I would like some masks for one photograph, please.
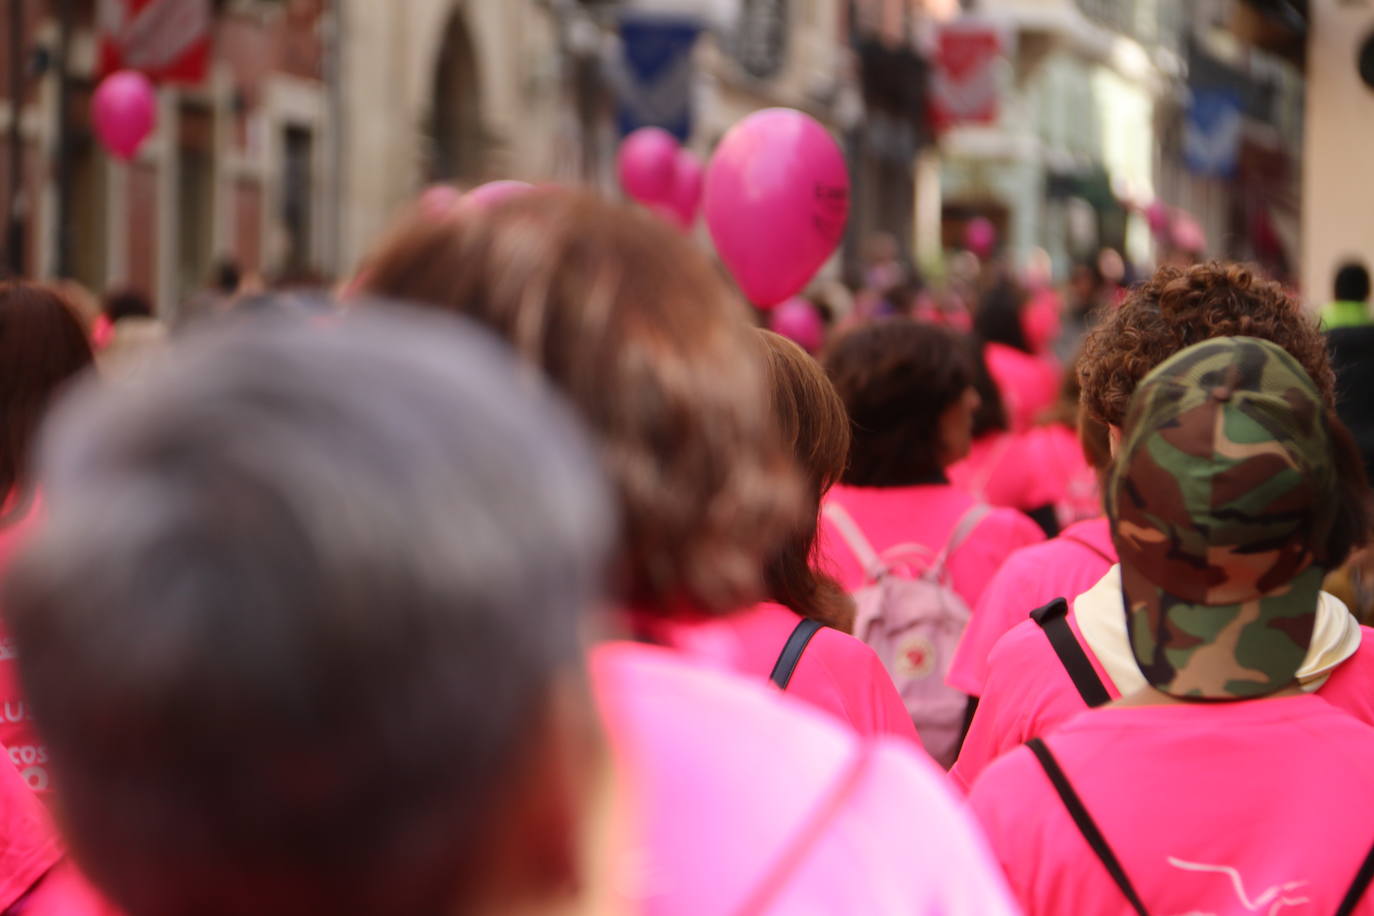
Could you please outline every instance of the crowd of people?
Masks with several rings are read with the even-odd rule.
[[[1236,263],[1176,265],[1082,307],[987,268],[965,323],[916,303],[839,321],[819,354],[764,328],[700,245],[656,215],[581,192],[546,187],[485,205],[411,211],[337,294],[231,292],[169,332],[136,295],[116,294],[98,317],[61,288],[20,281],[0,285],[0,737],[0,910],[2,916],[436,916],[440,914],[1374,914],[1374,648],[1350,589],[1374,521],[1361,443],[1340,419],[1332,351],[1319,322],[1281,288]]]

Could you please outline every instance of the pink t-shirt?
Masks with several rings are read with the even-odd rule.
[[[1000,343],[987,343],[984,348],[984,356],[988,369],[1001,395],[1009,423],[1013,432],[1024,432],[1034,427],[1041,415],[1057,401],[1061,373],[1056,363],[1050,358],[1039,358]]]
[[[918,743],[917,731],[888,673],[872,649],[854,637],[825,626],[813,636],[797,664],[786,692],[835,716],[863,735],[887,734]],[[675,621],[638,618],[638,627],[657,642],[683,653],[697,665],[730,671],[761,683],[767,681],[787,641],[801,619],[795,612],[774,603],[764,603],[751,610],[723,617]]]
[[[1071,600],[1095,585],[1116,561],[1116,553],[1107,519],[1099,518],[1072,525],[1056,538],[1020,549],[1007,558],[983,591],[954,658],[948,680],[951,685],[973,696],[982,696],[988,673],[988,660],[997,641],[1011,629],[1027,619],[1029,613],[1058,597]]]
[[[33,888],[42,876],[62,859],[62,846],[42,804],[29,790],[15,768],[6,761],[0,759],[0,913],[5,912]]]
[[[16,667],[17,650],[12,639],[0,624],[0,743],[6,750],[10,760],[30,787],[36,792],[46,792],[48,788],[47,752],[34,731],[31,709],[21,696]],[[0,579],[4,574],[16,549],[41,516],[42,510],[41,498],[35,496],[26,515],[0,528]]]
[[[51,870],[24,900],[7,912],[5,916],[118,916],[119,911],[104,900],[70,861],[63,861]]]
[[[1033,737],[1049,734],[1056,727],[1088,709],[1041,628],[1032,620],[1017,625],[996,644],[991,655],[986,687],[958,758],[949,775],[965,791],[995,759]],[[1354,654],[1336,667],[1314,694],[1363,722],[1374,726],[1374,630],[1361,626],[1361,642]],[[1083,637],[1073,612],[1066,619],[1110,697],[1120,697],[1118,689]]]
[[[1245,702],[1100,709],[1074,718],[1045,740],[1150,914],[1271,914],[1325,916],[1335,911],[1374,841],[1374,730],[1314,695]],[[1132,910],[1083,838],[1030,750],[1020,747],[993,764],[976,783],[970,799],[1017,896],[1029,916],[1072,913],[1076,916],[1119,916]],[[1374,894],[1367,893],[1356,912],[1374,914]]]
[[[879,554],[898,545],[918,544],[934,555],[942,551],[959,520],[976,504],[972,496],[950,484],[938,484],[891,488],[864,488],[839,485],[832,488],[826,498],[844,507]],[[1021,547],[1042,541],[1045,537],[1037,525],[1020,512],[1004,508],[992,509],[947,560],[951,586],[973,609],[989,580],[1010,554]],[[819,550],[822,567],[835,576],[845,589],[854,591],[866,584],[863,566],[830,523],[823,518]]]
[[[631,804],[632,853],[627,857],[625,881],[635,911],[646,916],[864,914],[871,916],[926,914],[1008,914],[1015,912],[982,838],[934,765],[905,741],[860,738],[807,706],[749,680],[685,663],[680,654],[642,645],[615,643],[601,646],[592,654],[592,679]]]

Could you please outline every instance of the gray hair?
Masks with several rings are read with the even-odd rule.
[[[469,851],[480,847],[503,776],[516,766],[557,676],[580,670],[584,613],[598,600],[613,534],[611,502],[589,447],[561,405],[486,334],[458,319],[386,308],[323,323],[271,316],[197,333],[136,379],[102,389],[89,386],[60,408],[41,449],[40,472],[49,517],[16,562],[3,601],[19,649],[22,684],[38,714],[74,849],[97,882],[133,914],[433,913],[447,906]]]

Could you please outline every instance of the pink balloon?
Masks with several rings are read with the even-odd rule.
[[[792,340],[809,352],[814,353],[818,352],[824,343],[825,329],[824,323],[818,311],[812,303],[802,297],[793,297],[784,302],[771,311],[769,317],[769,325],[771,330]]]
[[[995,225],[988,219],[984,217],[977,217],[968,224],[965,230],[965,244],[968,249],[981,258],[985,258],[992,254],[997,244],[997,231]]]
[[[796,110],[776,108],[755,112],[731,129],[722,140],[706,171],[704,201],[705,217],[718,252],[746,296],[757,306],[771,307],[802,290],[835,249],[843,235],[849,211],[849,178],[843,154],[830,134],[812,118]]]
[[[1149,227],[1154,235],[1162,237],[1167,233],[1172,223],[1172,216],[1169,206],[1163,202],[1158,200],[1153,202],[1146,208],[1145,213]]]
[[[677,157],[673,190],[670,199],[671,208],[684,228],[691,228],[695,222],[699,211],[705,178],[705,170],[699,157],[689,150],[679,150]]]
[[[514,196],[534,190],[534,186],[526,182],[511,180],[499,180],[488,182],[473,189],[462,198],[462,206],[489,207]]]
[[[124,160],[132,160],[143,142],[156,126],[156,97],[153,85],[143,74],[135,71],[123,70],[110,75],[98,87],[92,100],[92,118],[95,132],[101,141],[112,154]]]
[[[674,136],[659,128],[649,127],[637,130],[626,137],[620,147],[617,158],[618,175],[622,188],[629,197],[644,203],[661,203],[669,201],[673,193],[678,160],[679,144]]]

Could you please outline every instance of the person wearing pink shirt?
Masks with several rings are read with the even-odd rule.
[[[450,219],[412,218],[371,258],[367,289],[376,294],[472,318],[504,337],[574,403],[597,438],[620,501],[623,535],[618,599],[627,631],[643,640],[676,648],[699,664],[776,682],[865,732],[892,731],[912,739],[912,726],[895,718],[868,651],[845,634],[830,628],[798,643],[799,609],[759,604],[770,597],[766,573],[771,557],[806,528],[818,480],[806,481],[772,411],[765,364],[746,310],[696,245],[652,216],[569,190],[545,189],[505,201],[479,215],[456,213]]]
[[[988,369],[1000,390],[1012,433],[1022,433],[1034,427],[1042,414],[1055,403],[1063,370],[1050,353],[1036,354],[1027,339],[1023,313],[1025,293],[1012,279],[1002,279],[993,285],[980,299],[974,315],[974,336],[981,342]]]
[[[1354,448],[1316,386],[1293,357],[1268,340],[1236,337],[1208,340],[1183,350],[1146,377],[1135,394],[1106,489],[1107,510],[1120,560],[1116,606],[1141,683],[1108,707],[1084,713],[994,762],[975,782],[970,798],[1015,892],[1029,916],[1070,912],[1085,914],[1216,912],[1374,913],[1374,897],[1365,893],[1374,874],[1374,728],[1330,704],[1314,688],[1324,675],[1311,676],[1323,576],[1369,536],[1368,484],[1337,467]]]
[[[1022,548],[1011,554],[993,576],[981,596],[956,654],[949,678],[950,683],[972,696],[981,697],[984,693],[993,648],[1000,639],[1028,617],[1028,608],[1040,607],[1063,595],[1078,595],[1096,584],[1117,560],[1106,518],[1078,522],[1054,539]]]
[[[758,349],[766,370],[773,412],[783,437],[793,451],[806,483],[806,507],[801,521],[774,552],[764,570],[767,593],[771,600],[739,614],[687,623],[664,618],[640,618],[639,627],[657,643],[674,647],[699,661],[715,661],[720,668],[771,680],[790,694],[831,712],[862,734],[889,734],[917,741],[916,729],[886,669],[872,649],[852,636],[856,608],[846,592],[834,579],[817,568],[815,556],[821,498],[843,474],[850,443],[849,421],[843,404],[820,365],[797,345],[776,333],[756,330]],[[795,654],[777,652],[777,646],[795,645]]]
[[[973,387],[973,371],[963,341],[951,331],[902,319],[893,319],[857,329],[839,340],[827,355],[825,366],[850,415],[853,433],[849,464],[840,483],[830,491],[826,501],[846,511],[879,554],[897,545],[916,544],[933,556],[941,552],[958,524],[978,503],[973,496],[948,482],[944,469],[968,453],[978,396]],[[995,571],[1015,549],[1044,539],[1034,522],[1018,511],[993,507],[949,554],[947,567],[953,589],[972,608]],[[820,553],[823,566],[850,592],[865,584],[865,569],[828,518],[822,526]]]
[[[1063,620],[1098,671],[1105,660],[1118,659],[1104,681],[1109,699],[1115,678],[1131,679],[1133,667],[1120,647],[1124,641],[1110,583],[1099,583],[1110,564],[1066,539],[1055,539],[1025,563],[1014,559],[988,590],[1003,596],[980,605],[954,663],[962,683],[968,690],[981,685],[979,706],[952,775],[966,787],[995,757],[1087,706],[1040,626],[1026,617],[1055,598],[1066,598],[1067,617],[1052,614],[1048,622]],[[1129,400],[1143,376],[1193,341],[1242,333],[1274,342],[1294,357],[1313,380],[1326,406],[1334,403],[1334,377],[1322,338],[1311,318],[1277,285],[1263,281],[1239,265],[1212,263],[1186,268],[1162,268],[1151,281],[1139,287],[1117,308],[1106,312],[1086,343],[1078,368],[1082,385],[1082,427],[1086,454],[1104,467],[1110,460],[1110,439],[1119,434]],[[1333,701],[1366,716],[1360,685],[1374,684],[1373,660],[1358,624],[1340,602],[1327,596],[1319,607],[1318,654],[1326,644],[1343,661],[1329,687]],[[1035,590],[1020,596],[1019,584],[1033,581]],[[1105,550],[1101,537],[1084,539]],[[1031,565],[1042,567],[1039,576],[1028,571]]]
[[[43,709],[64,831],[84,870],[127,916],[431,916],[438,913],[663,916],[861,913],[888,916],[1012,915],[1016,909],[967,810],[909,740],[862,736],[761,681],[704,669],[683,653],[635,643],[604,643],[587,655],[583,639],[603,629],[605,571],[615,563],[616,505],[592,446],[561,402],[487,334],[459,319],[367,304],[328,326],[277,313],[203,332],[136,377],[70,399],[49,431],[41,465],[49,513],[18,556],[4,595],[25,685]]]
[[[41,498],[31,472],[31,454],[41,422],[56,398],[72,380],[95,365],[91,347],[73,308],[52,288],[24,282],[0,283],[0,577],[10,556],[40,512]],[[15,651],[12,641],[0,626],[0,743],[31,789],[42,792],[47,790],[46,750],[33,734],[31,707],[22,696],[13,670]]]
[[[1065,496],[1068,476],[1076,472],[1073,464],[1064,461],[1055,437],[1049,434],[1049,427],[1038,426],[1020,433],[1011,431],[1001,391],[989,372],[980,351],[975,348],[971,356],[980,403],[973,417],[972,443],[966,456],[948,467],[946,472],[951,483],[988,505],[1017,509],[1028,515],[1050,536],[1059,531],[1058,506]]]

